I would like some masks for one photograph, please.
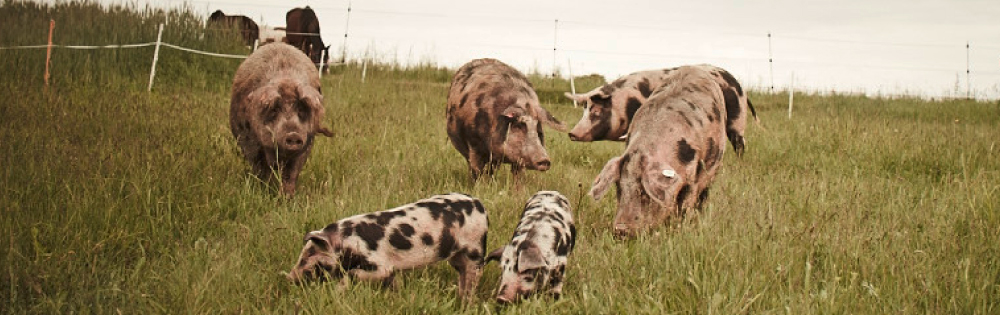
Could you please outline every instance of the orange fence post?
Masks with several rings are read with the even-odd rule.
[[[44,78],[45,82],[46,89],[49,85],[50,73],[50,65],[52,46],[52,40],[54,27],[55,23],[54,20],[50,19],[50,28],[48,38],[48,43],[46,61]]]

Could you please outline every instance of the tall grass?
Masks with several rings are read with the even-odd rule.
[[[296,199],[280,200],[272,187],[258,183],[240,157],[228,128],[228,90],[237,62],[163,50],[155,92],[144,92],[150,50],[133,52],[56,50],[56,64],[75,68],[55,71],[51,89],[43,90],[35,51],[0,51],[0,91],[9,96],[0,111],[0,313],[365,313],[537,313],[734,314],[868,313],[990,314],[1000,312],[1000,214],[999,108],[994,104],[967,101],[929,102],[913,99],[883,100],[848,95],[832,96],[797,95],[792,120],[786,117],[787,94],[750,93],[765,129],[753,124],[748,129],[748,152],[741,160],[728,153],[705,208],[680,222],[627,242],[613,240],[608,230],[616,208],[612,197],[596,203],[582,196],[604,162],[622,151],[621,143],[575,143],[547,128],[547,147],[555,165],[547,173],[527,172],[523,190],[514,189],[508,172],[499,172],[495,180],[470,184],[464,159],[449,144],[444,129],[444,105],[451,71],[430,64],[406,68],[390,65],[369,65],[363,84],[360,65],[352,62],[323,79],[324,102],[335,137],[319,139],[300,179]],[[490,213],[490,249],[507,241],[526,198],[541,188],[559,190],[571,198],[581,235],[572,254],[562,300],[534,298],[502,310],[489,301],[500,274],[495,265],[488,266],[474,305],[462,306],[455,294],[456,273],[445,264],[400,273],[395,291],[364,283],[341,290],[331,283],[293,287],[278,274],[293,266],[304,233],[349,215],[384,209],[438,193],[461,191],[481,198]],[[65,28],[79,45],[147,41],[157,20],[169,14],[178,44],[224,52],[239,52],[239,42],[183,42],[181,34],[199,32],[201,18],[183,9],[171,11],[126,7],[118,9],[77,2],[48,5],[6,1],[0,9],[0,20],[45,25],[51,15],[57,17],[57,32]],[[581,113],[557,96],[562,82],[532,76],[533,85],[556,95],[543,105],[571,125]],[[4,29],[0,45],[37,44],[34,37]],[[118,25],[115,36],[90,25]]]

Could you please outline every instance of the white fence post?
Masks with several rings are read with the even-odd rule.
[[[791,78],[789,86],[789,101],[788,114],[788,118],[791,119],[793,105],[794,89],[794,71],[791,75]]]
[[[327,55],[327,49],[323,49],[321,54],[319,62],[319,77],[322,78],[324,70],[325,63],[324,61]]]
[[[558,19],[555,19],[554,23],[553,44],[553,67],[552,72],[553,78],[555,78],[557,70],[556,56],[557,50],[558,23]]]
[[[768,53],[769,59],[768,57],[769,67],[770,89],[770,91],[773,95],[774,91],[773,68],[773,54],[771,40],[772,35],[769,31],[767,35],[768,39]]]
[[[568,57],[567,59],[568,71],[571,90],[571,92],[574,96],[576,94],[575,89],[575,85],[573,73],[570,59]],[[577,101],[576,98],[572,98],[574,108],[578,107]]]
[[[159,29],[153,58],[148,86],[147,91],[151,91],[155,75],[157,60],[158,62],[158,56],[160,49],[162,41],[162,33],[165,25],[161,23]]]
[[[367,65],[368,58],[366,56],[365,59],[363,61],[363,67],[361,77],[361,81],[363,85],[365,82],[366,73]]]
[[[341,63],[342,63],[346,64],[347,46],[348,34],[352,3],[350,0],[349,3],[347,10],[347,15],[345,25],[345,31],[343,44],[342,51],[342,58]]]
[[[967,59],[967,67],[966,71],[967,79],[966,81],[967,85],[967,99],[972,99],[971,85],[970,56],[970,45],[968,41],[967,41],[966,45]]]

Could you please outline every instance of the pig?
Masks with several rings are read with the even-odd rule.
[[[307,233],[304,238],[305,243],[297,263],[287,275],[289,280],[297,284],[328,278],[341,280],[341,285],[346,285],[349,277],[361,280],[381,282],[384,287],[392,287],[395,271],[426,266],[445,259],[459,272],[458,283],[458,296],[468,301],[472,298],[479,281],[484,260],[488,227],[487,214],[483,204],[477,199],[459,192],[434,196],[388,210],[351,216],[328,225],[323,229]]]
[[[447,132],[452,144],[467,161],[473,183],[484,174],[492,176],[494,169],[503,163],[510,164],[513,177],[517,180],[524,169],[545,171],[550,168],[551,162],[544,146],[543,123],[560,131],[565,131],[563,124],[541,107],[532,85],[521,72],[495,59],[476,59],[462,66],[453,76],[447,100]]]
[[[557,191],[540,191],[530,198],[525,206],[519,223],[509,244],[493,251],[487,257],[487,261],[499,260],[502,270],[499,287],[496,299],[498,303],[506,304],[542,291],[556,298],[561,295],[568,256],[575,246],[576,232],[571,207],[567,198]]]
[[[584,142],[604,140],[619,141],[625,140],[626,133],[636,111],[646,102],[648,97],[658,88],[664,85],[666,77],[677,68],[642,71],[630,74],[586,93],[580,94],[565,93],[565,96],[583,104],[584,110],[583,116],[569,134],[571,140]],[[712,65],[702,64],[693,66],[710,72],[714,80],[721,87],[725,99],[727,136],[737,156],[742,156],[746,145],[744,134],[746,126],[746,112],[748,108],[755,121],[759,124],[755,109],[739,83],[730,73],[723,69]]]
[[[280,193],[289,197],[294,197],[298,176],[310,154],[317,133],[330,137],[332,132],[321,125],[325,111],[318,72],[304,53],[283,42],[261,47],[247,58],[237,69],[233,83],[230,106],[230,127],[244,157],[251,165],[254,174],[263,181],[271,183],[276,180],[275,175],[280,175]]]
[[[657,89],[636,113],[628,134],[628,142],[623,154],[608,161],[594,181],[589,195],[596,200],[600,200],[612,182],[617,186],[617,213],[614,219],[614,235],[620,238],[629,238],[653,226],[666,222],[668,218],[682,216],[687,209],[700,208],[708,196],[709,188],[720,166],[725,147],[722,139],[725,135],[725,97],[722,90],[714,80],[712,73],[701,67],[684,66],[672,71],[663,88]]]

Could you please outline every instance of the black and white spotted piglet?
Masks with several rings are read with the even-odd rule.
[[[497,303],[509,303],[543,290],[557,298],[561,294],[568,254],[573,250],[576,234],[571,207],[566,197],[555,191],[539,191],[526,204],[519,223],[509,244],[490,253],[486,261],[499,260],[502,270],[497,298]]]
[[[463,194],[453,193],[435,196],[385,211],[357,215],[340,220],[320,230],[310,232],[305,235],[305,244],[297,264],[288,275],[288,279],[296,283],[318,279],[328,276],[346,283],[344,273],[357,279],[380,281],[386,286],[391,286],[395,271],[426,266],[445,259],[459,272],[458,292],[460,297],[467,299],[472,297],[481,275],[488,228],[488,221],[485,209],[479,200]]]

